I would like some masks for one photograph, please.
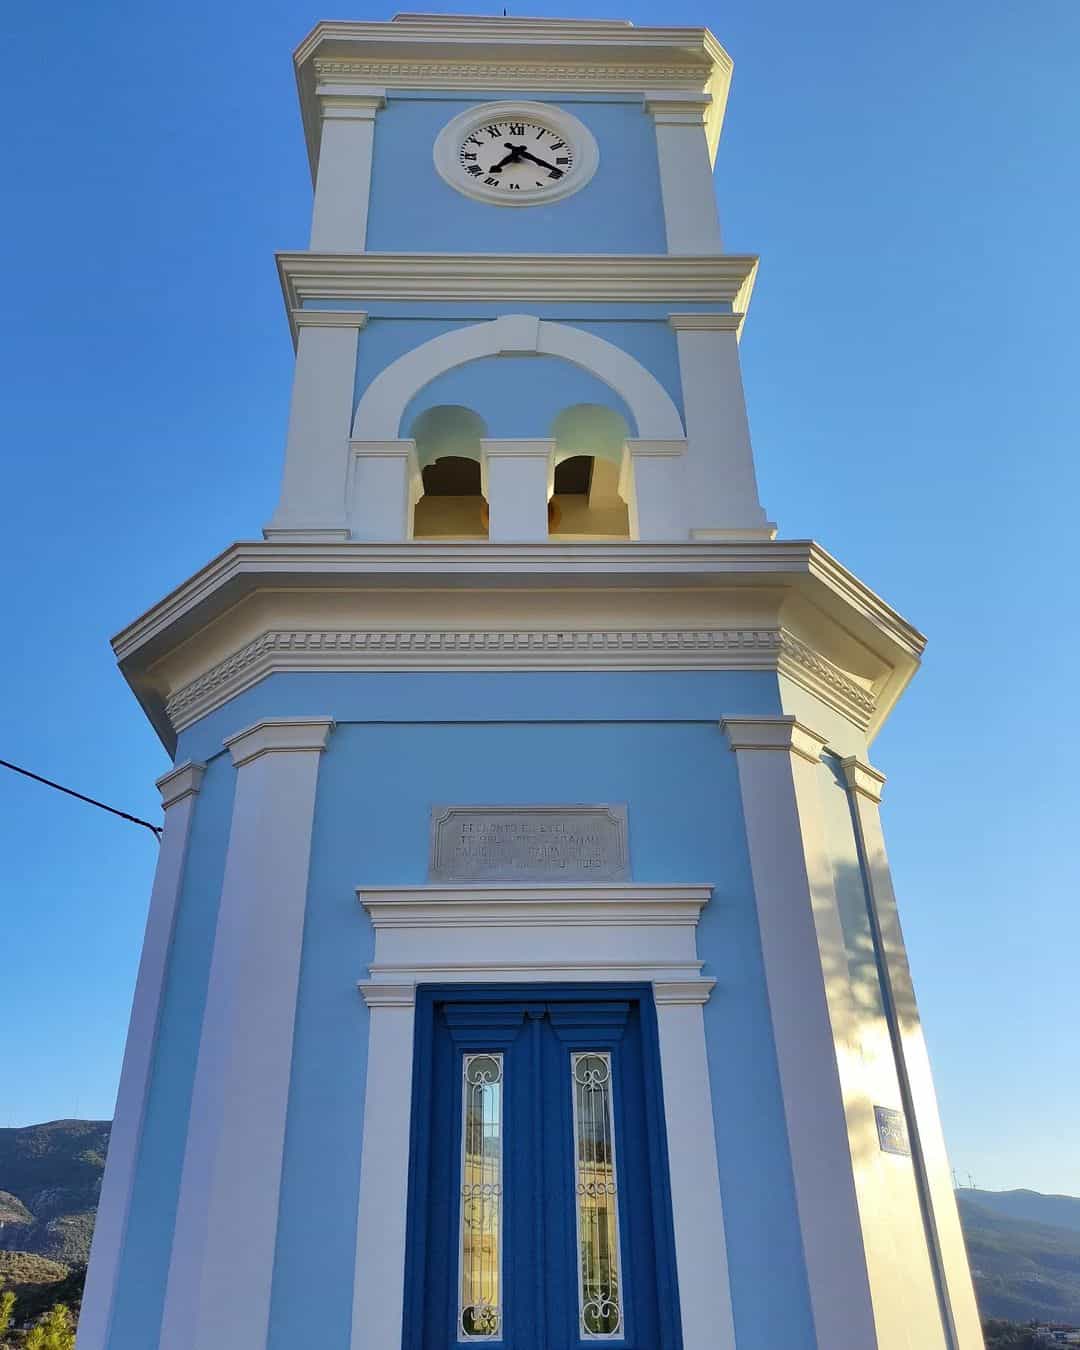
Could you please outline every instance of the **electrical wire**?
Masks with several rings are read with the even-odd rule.
[[[123,819],[148,829],[160,843],[162,831],[160,827],[140,818],[106,804],[5,760],[0,759],[0,765],[17,773],[110,813]]]

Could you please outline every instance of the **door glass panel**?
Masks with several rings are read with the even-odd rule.
[[[462,1133],[460,1225],[460,1288],[458,1341],[496,1339],[500,1334],[502,1315],[501,1303],[503,1227],[503,1054],[464,1054],[462,1073]]]
[[[622,1301],[619,1283],[619,1245],[617,1179],[612,1104],[612,1064],[609,1052],[571,1054],[575,1154],[577,1233],[579,1256],[579,1313],[581,1338],[591,1340],[622,1336]]]

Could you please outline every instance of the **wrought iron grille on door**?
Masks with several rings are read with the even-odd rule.
[[[457,987],[419,991],[417,1010],[404,1333],[405,1350],[443,1350],[471,1343],[516,1350],[563,1350],[605,1343],[631,1350],[681,1350],[654,1009],[649,989],[636,986],[548,987],[538,988]]]

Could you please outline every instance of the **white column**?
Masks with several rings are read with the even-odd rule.
[[[908,1125],[909,1141],[923,1202],[931,1260],[939,1280],[950,1342],[954,1350],[982,1350],[982,1333],[932,1077],[886,853],[879,808],[885,780],[875,769],[853,756],[841,760],[850,796],[860,860],[863,868],[894,1053]]]
[[[736,756],[766,979],[812,1312],[818,1345],[826,1350],[869,1350],[878,1344],[838,1057],[848,1047],[836,1044],[844,1029],[833,1025],[830,1006],[842,1007],[847,996],[848,969],[829,858],[825,851],[817,775],[825,739],[789,716],[728,719],[721,723]]]
[[[408,540],[412,534],[413,510],[423,491],[421,476],[413,440],[354,440],[350,442],[351,465],[346,515],[350,538],[368,542],[396,542]]]
[[[712,980],[654,982],[665,1111],[665,1119],[684,1350],[734,1350],[735,1339],[705,1035],[702,1009],[712,990]]]
[[[645,107],[655,122],[659,170],[668,252],[672,254],[715,254],[723,251],[710,157],[704,123],[711,99],[709,95],[678,95],[665,93],[645,95]]]
[[[776,528],[767,521],[759,499],[736,340],[742,315],[719,313],[672,313],[667,321],[676,332],[688,447],[688,490],[690,535],[696,539],[771,539]]]
[[[225,740],[238,774],[192,1099],[159,1350],[265,1350],[268,1327],[294,1026],[319,759],[333,725],[329,717],[265,720]]]
[[[687,444],[686,440],[658,440],[630,439],[626,442],[625,472],[620,485],[620,493],[630,509],[630,538],[644,541],[663,540],[686,540],[688,531],[685,475]]]
[[[363,312],[299,310],[292,315],[297,331],[297,350],[281,494],[273,519],[263,532],[267,539],[346,540],[346,484],[359,333],[368,318]]]
[[[386,103],[385,90],[323,83],[317,86],[316,92],[322,115],[319,153],[310,241],[311,251],[357,253],[365,249],[376,114]]]
[[[200,788],[206,765],[187,761],[157,780],[164,808],[164,826],[149,907],[107,1159],[95,1225],[78,1334],[78,1350],[104,1350],[111,1321],[118,1269],[125,1238],[137,1161],[151,1079],[153,1059],[167,975],[167,967],[184,874],[196,795]]]
[[[485,492],[489,508],[489,542],[540,542],[548,539],[548,502],[553,489],[555,442],[549,439],[482,439],[481,445]]]
[[[370,1011],[370,1021],[361,1161],[352,1326],[350,1350],[381,1350],[401,1344],[403,1310],[409,1145],[411,1118],[415,1008],[415,983],[386,985],[365,980],[360,987]]]

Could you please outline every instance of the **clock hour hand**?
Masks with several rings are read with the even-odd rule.
[[[520,157],[524,147],[516,147],[509,143],[505,143],[505,148],[511,152],[497,163],[490,166],[488,172],[500,172],[505,165],[512,162],[519,162]]]

